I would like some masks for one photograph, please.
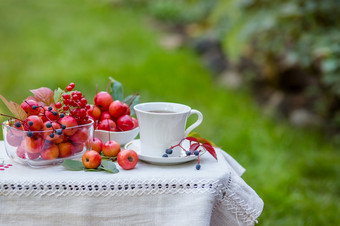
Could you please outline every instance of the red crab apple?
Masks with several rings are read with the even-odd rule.
[[[131,113],[131,111],[130,106],[125,103],[123,103],[125,106],[127,110],[126,110],[125,114],[130,115]]]
[[[117,118],[118,118],[123,115],[126,114],[128,106],[129,105],[127,105],[122,102],[118,100],[116,100],[112,102],[109,107],[109,112],[112,117]]]
[[[62,158],[67,157],[72,155],[73,153],[74,147],[72,143],[68,142],[62,142],[64,143],[60,143],[58,144],[59,152],[59,156],[57,157]]]
[[[63,134],[62,135],[58,135],[58,138],[54,140],[53,139],[53,143],[57,144],[62,143],[62,142],[67,141],[67,140]]]
[[[70,127],[74,127],[78,125],[77,121],[76,120],[76,119],[71,116],[65,116],[59,120],[59,124],[60,122],[61,124],[66,126],[66,129],[64,130],[64,134],[70,136],[71,136],[77,132],[78,128],[72,128]]]
[[[108,111],[104,111],[104,113],[103,111],[100,117],[100,121],[104,121],[106,119],[112,119],[112,118]]]
[[[87,128],[83,127],[79,129],[78,130],[78,131],[70,137],[70,140],[74,143],[82,143],[86,142],[89,137],[89,132]]]
[[[93,105],[89,105],[90,107],[87,111],[88,115],[92,117],[95,120],[99,120],[101,115],[101,111],[97,106]]]
[[[19,158],[26,159],[25,153],[25,149],[24,149],[20,146],[19,146],[16,151],[16,153]],[[31,160],[37,159],[40,155],[40,153],[31,153],[27,152],[27,157]]]
[[[43,133],[44,137],[44,139],[49,141],[53,141],[58,140],[61,135],[59,135],[53,132],[53,129],[56,130],[61,128],[60,124],[56,123],[57,122],[52,122],[52,123],[48,121],[46,121],[43,125],[42,130],[46,132]],[[53,125],[49,128],[47,128],[48,123],[49,124]],[[51,133],[53,133],[53,137],[50,136]]]
[[[34,100],[30,99],[26,99],[26,100],[22,102],[21,107],[28,115],[38,115],[39,113],[39,109],[38,105],[40,104]],[[34,106],[38,107],[35,109],[31,108]]]
[[[93,150],[89,150],[84,153],[82,157],[82,161],[84,166],[89,169],[94,169],[99,167],[101,163],[101,157],[99,153]]]
[[[82,143],[75,143],[73,144],[74,148],[73,151],[74,149],[74,153],[78,153],[82,151],[83,151],[84,147],[84,144]]]
[[[139,124],[137,119],[132,117],[132,120],[134,124],[134,128],[136,128],[140,125]]]
[[[111,95],[107,92],[103,91],[98,93],[97,93],[94,98],[94,102],[96,106],[100,108],[101,111],[107,111],[110,105],[113,101],[113,99]]]
[[[12,146],[16,147],[20,146],[21,142],[23,138],[23,136],[16,136],[13,132],[11,128],[7,133],[6,137],[6,141]]]
[[[24,136],[26,135],[25,129],[23,124],[20,120],[16,119],[11,127],[12,127],[11,130],[12,131],[14,135],[23,137]],[[21,126],[17,127],[15,125],[17,122],[21,124],[19,125]]]
[[[126,170],[133,169],[136,165],[138,161],[138,156],[136,152],[130,149],[125,149],[118,153],[117,159],[118,163],[122,168]]]
[[[26,128],[30,128],[31,131],[40,131],[43,127],[43,121],[39,116],[35,115],[31,115],[30,117],[29,115],[25,121],[25,124]]]
[[[40,109],[40,113],[41,117],[44,122],[49,121],[47,120],[55,121],[59,119],[59,114],[56,110],[56,109],[52,107],[52,110],[49,111],[49,106],[44,106],[44,107]]]
[[[124,131],[126,131],[130,130],[134,128],[134,123],[132,117],[128,115],[124,115],[120,117],[119,117],[117,121],[117,123],[118,127]]]
[[[42,149],[44,145],[43,139],[38,135],[34,135],[31,137],[26,136],[24,140],[22,141],[21,146],[23,149],[30,153],[37,153],[41,152]]]
[[[96,137],[94,137],[91,143],[92,145],[92,150],[94,150],[98,152],[99,154],[102,150],[103,144],[101,139],[100,139]]]
[[[97,129],[102,130],[110,131],[114,131],[116,127],[116,123],[112,120],[110,119],[106,119],[102,121],[101,121],[98,126]]]
[[[102,151],[104,155],[109,157],[113,157],[118,156],[116,155],[120,152],[121,148],[120,145],[117,141],[111,140],[108,141],[103,144]]]
[[[51,160],[56,159],[59,155],[59,150],[58,146],[54,144],[51,144],[47,146],[41,153],[42,154],[40,154],[43,159],[47,160]]]

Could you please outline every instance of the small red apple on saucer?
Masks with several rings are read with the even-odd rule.
[[[116,141],[114,140],[110,140],[108,141],[103,144],[102,151],[103,154],[108,157],[114,157],[118,155],[118,154],[121,150],[120,144]]]
[[[122,168],[126,170],[133,169],[136,165],[138,161],[138,156],[136,152],[130,149],[126,149],[119,152],[117,158],[118,163]]]
[[[88,150],[90,151],[87,151],[83,154],[82,159],[83,164],[85,167],[86,168],[91,169],[95,169],[99,167],[101,163],[101,157],[99,153],[93,150]]]

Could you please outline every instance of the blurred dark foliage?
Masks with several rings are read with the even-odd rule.
[[[152,1],[144,0],[133,0],[128,3],[124,1],[117,2],[141,7],[158,20],[189,37],[189,44],[193,45],[200,54],[208,53],[213,72],[220,73],[233,67],[238,70],[246,83],[252,87],[257,97],[265,102],[278,92],[282,95],[277,111],[288,117],[295,109],[306,109],[322,119],[318,124],[324,124],[333,132],[340,133],[340,1],[336,0],[287,0],[283,1],[277,0],[159,0]]]

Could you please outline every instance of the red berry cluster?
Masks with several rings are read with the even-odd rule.
[[[81,125],[89,122],[89,117],[88,119],[87,111],[90,107],[90,106],[87,101],[87,100],[80,91],[71,91],[74,89],[75,85],[74,83],[70,83],[66,88],[68,92],[63,94],[62,97],[62,102],[56,102],[55,107],[66,114],[70,115],[76,119],[77,123]]]

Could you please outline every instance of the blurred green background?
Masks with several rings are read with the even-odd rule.
[[[248,170],[242,178],[259,194],[265,204],[263,212],[259,219],[259,225],[337,225],[340,212],[339,198],[340,184],[340,159],[338,147],[332,140],[326,138],[318,128],[304,129],[293,127],[285,121],[266,116],[254,99],[254,90],[246,85],[236,89],[227,89],[207,66],[189,45],[183,45],[178,48],[166,48],[161,43],[168,34],[169,27],[176,28],[179,33],[185,28],[189,38],[193,43],[201,37],[213,35],[223,43],[224,51],[230,58],[230,62],[236,62],[243,54],[260,60],[264,69],[268,64],[268,53],[282,52],[284,45],[274,44],[267,41],[279,36],[277,29],[290,32],[289,28],[275,27],[280,20],[274,12],[276,1],[155,1],[71,0],[48,1],[30,0],[0,0],[0,93],[8,99],[20,103],[30,94],[29,90],[44,86],[52,89],[63,88],[71,82],[75,83],[78,90],[82,91],[91,103],[97,90],[105,90],[110,76],[123,83],[126,94],[140,93],[142,102],[151,101],[167,101],[183,103],[201,111],[204,116],[204,122],[195,130],[203,136],[212,140],[231,155]],[[323,47],[323,54],[330,54],[322,60],[328,60],[325,67],[328,71],[322,75],[332,79],[331,87],[337,91],[337,68],[339,63],[334,63],[339,49],[331,47],[332,42],[328,40],[320,40],[328,45],[328,50]],[[285,20],[291,16],[299,22],[300,8],[300,1],[286,1],[291,4],[278,9],[286,14]],[[274,27],[276,32],[266,36],[253,50],[249,50],[250,35],[262,28],[264,33]],[[277,81],[282,68],[274,65],[265,77]],[[303,50],[314,47],[309,43],[315,43],[312,37],[310,42],[303,42],[298,39]],[[332,1],[327,1],[322,12],[332,9]],[[314,58],[307,55],[306,65],[314,64]],[[302,60],[298,51],[291,59],[297,61]],[[251,80],[254,76],[245,71],[245,80]],[[9,113],[1,102],[0,109],[2,113]],[[313,19],[313,9],[316,5],[309,8]],[[310,27],[316,26],[316,22],[311,22]],[[288,19],[284,25],[292,24]],[[256,17],[259,23],[253,24]],[[286,15],[293,11],[295,15]],[[202,170],[207,166],[202,163]]]

